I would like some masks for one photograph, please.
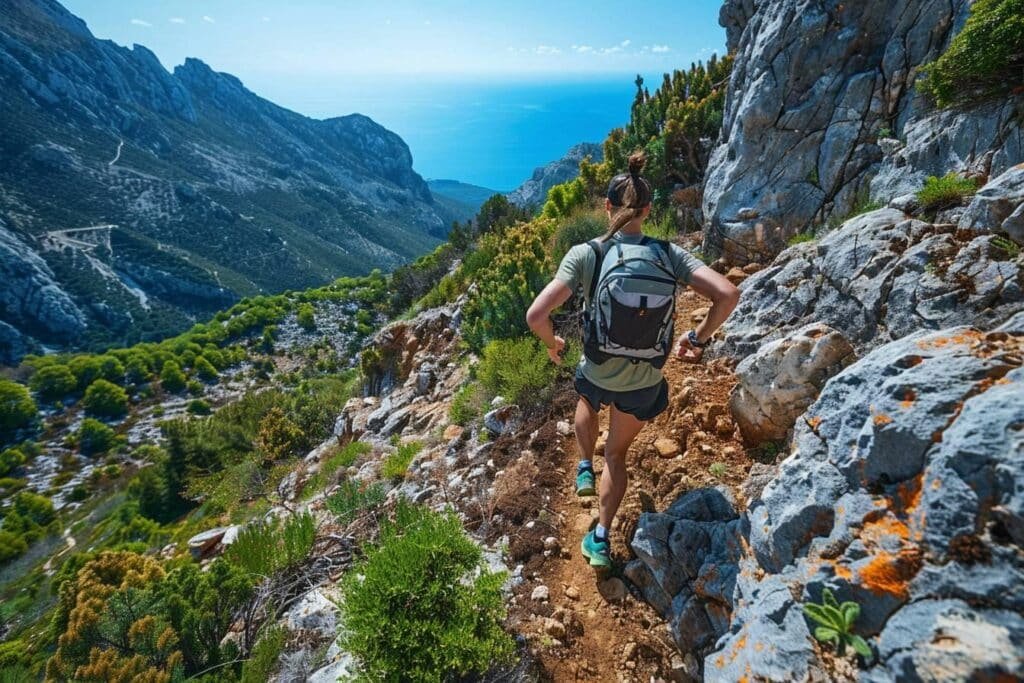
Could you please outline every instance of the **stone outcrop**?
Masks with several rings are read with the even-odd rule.
[[[855,600],[863,608],[855,630],[871,640],[878,655],[865,680],[965,680],[977,675],[1024,676],[1024,661],[1012,653],[1024,647],[1024,596],[1018,588],[1024,567],[1019,551],[1024,535],[1024,468],[1019,457],[1024,451],[1024,367],[1024,317],[1024,313],[988,334],[968,327],[914,334],[876,350],[832,379],[796,429],[793,454],[781,464],[780,472],[749,509],[751,554],[740,562],[730,631],[705,661],[707,675],[733,680],[742,675],[780,680],[777,672],[787,667],[793,680],[808,680],[818,664],[812,648],[809,626],[800,609],[803,603],[820,601],[823,588],[830,588],[840,600]],[[982,646],[981,633],[1009,649],[998,653]]]
[[[1019,164],[992,180],[975,195],[961,217],[958,227],[965,230],[1003,234],[1019,244],[1024,244],[1024,164]]]
[[[746,442],[753,445],[785,438],[797,419],[815,399],[827,380],[855,359],[854,350],[842,333],[820,323],[812,323],[780,339],[762,346],[758,351],[744,359],[736,368],[738,383],[731,397],[730,406],[734,418]]]
[[[740,285],[742,296],[726,327],[721,351],[735,357],[745,357],[765,343],[782,337],[801,326],[817,321],[842,332],[859,352],[921,329],[938,329],[966,323],[989,327],[1024,308],[1020,260],[994,244],[994,234],[960,230],[954,225],[933,224],[909,217],[897,209],[885,208],[855,217],[817,242],[798,244],[783,251],[770,266],[752,275]]]
[[[591,162],[596,163],[603,161],[603,150],[601,145],[593,143],[580,143],[570,148],[564,157],[535,169],[531,177],[519,187],[506,195],[510,202],[522,207],[541,207],[546,200],[548,191],[553,186],[572,180],[578,176],[580,162],[589,157]]]
[[[1020,99],[962,110],[934,111],[912,87],[920,66],[938,57],[966,19],[968,1],[917,0],[901,3],[873,0],[854,3],[818,3],[805,0],[726,0],[719,19],[726,28],[729,52],[736,55],[727,97],[722,133],[706,174],[703,209],[707,224],[704,253],[723,253],[732,261],[742,262],[781,252],[788,238],[814,224],[844,216],[868,197],[885,201],[919,188],[925,176],[956,170],[995,176],[1024,159],[1024,140],[1019,123]],[[905,141],[888,147],[878,141],[887,136]]]

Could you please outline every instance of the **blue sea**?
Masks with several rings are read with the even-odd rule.
[[[501,191],[512,190],[529,177],[534,168],[561,157],[569,147],[580,142],[602,142],[611,128],[627,124],[635,90],[633,74],[558,80],[459,80],[395,78],[339,79],[331,83],[269,82],[252,88],[264,97],[307,115],[321,119],[356,112],[366,115],[399,134],[410,146],[416,170],[427,179],[453,179]],[[647,80],[652,86],[660,83],[660,74]]]

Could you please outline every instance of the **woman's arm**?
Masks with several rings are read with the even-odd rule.
[[[694,291],[711,301],[711,306],[705,319],[694,329],[699,343],[706,343],[734,310],[740,297],[740,290],[723,276],[706,265],[694,271],[690,284]],[[699,362],[704,349],[693,346],[685,335],[680,339],[677,355],[686,362]]]
[[[550,359],[556,364],[561,364],[561,358],[560,354],[565,345],[564,339],[554,334],[554,330],[550,318],[550,313],[567,301],[572,296],[573,290],[564,282],[555,278],[538,295],[530,306],[526,316],[527,323],[533,332],[547,348]]]

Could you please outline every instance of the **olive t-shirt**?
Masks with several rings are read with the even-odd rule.
[[[584,377],[597,386],[610,391],[631,391],[654,386],[662,380],[662,372],[646,362],[634,363],[628,358],[610,358],[600,365],[590,362],[584,356],[580,362],[580,369]],[[584,297],[588,296],[596,262],[594,251],[588,244],[580,244],[571,248],[562,261],[554,278],[576,291],[581,287]],[[705,265],[686,250],[670,242],[669,260],[678,282],[690,284],[693,273]],[[619,233],[612,239],[619,239],[628,244],[638,244],[644,235],[627,235]]]

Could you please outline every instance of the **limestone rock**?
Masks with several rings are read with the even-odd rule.
[[[492,410],[485,414],[483,422],[486,429],[494,436],[499,436],[510,432],[514,430],[518,422],[519,410],[518,406],[512,405],[507,405]]]
[[[1017,242],[1024,245],[1024,163],[1010,169],[988,183],[977,192],[966,209],[959,222],[959,228],[969,230],[1004,233]]]
[[[670,458],[679,454],[682,450],[678,441],[674,439],[665,437],[661,437],[656,440],[653,445],[659,456],[663,458]]]
[[[747,443],[753,445],[784,438],[797,419],[815,399],[827,380],[853,360],[854,350],[843,334],[825,325],[815,323],[806,326],[778,340],[768,343],[742,361],[736,368],[737,383],[730,400],[731,411]]]
[[[580,163],[583,159],[589,157],[591,162],[598,163],[603,160],[603,150],[601,144],[589,143],[582,143],[572,146],[563,158],[537,168],[533,172],[532,176],[515,190],[506,195],[510,203],[523,207],[540,208],[546,200],[548,190],[555,185],[570,181],[578,176]]]
[[[298,600],[288,611],[284,616],[283,623],[286,628],[293,631],[300,630],[317,632],[323,638],[333,638],[337,631],[337,625],[339,608],[336,604],[326,597],[320,589],[314,589]]]

